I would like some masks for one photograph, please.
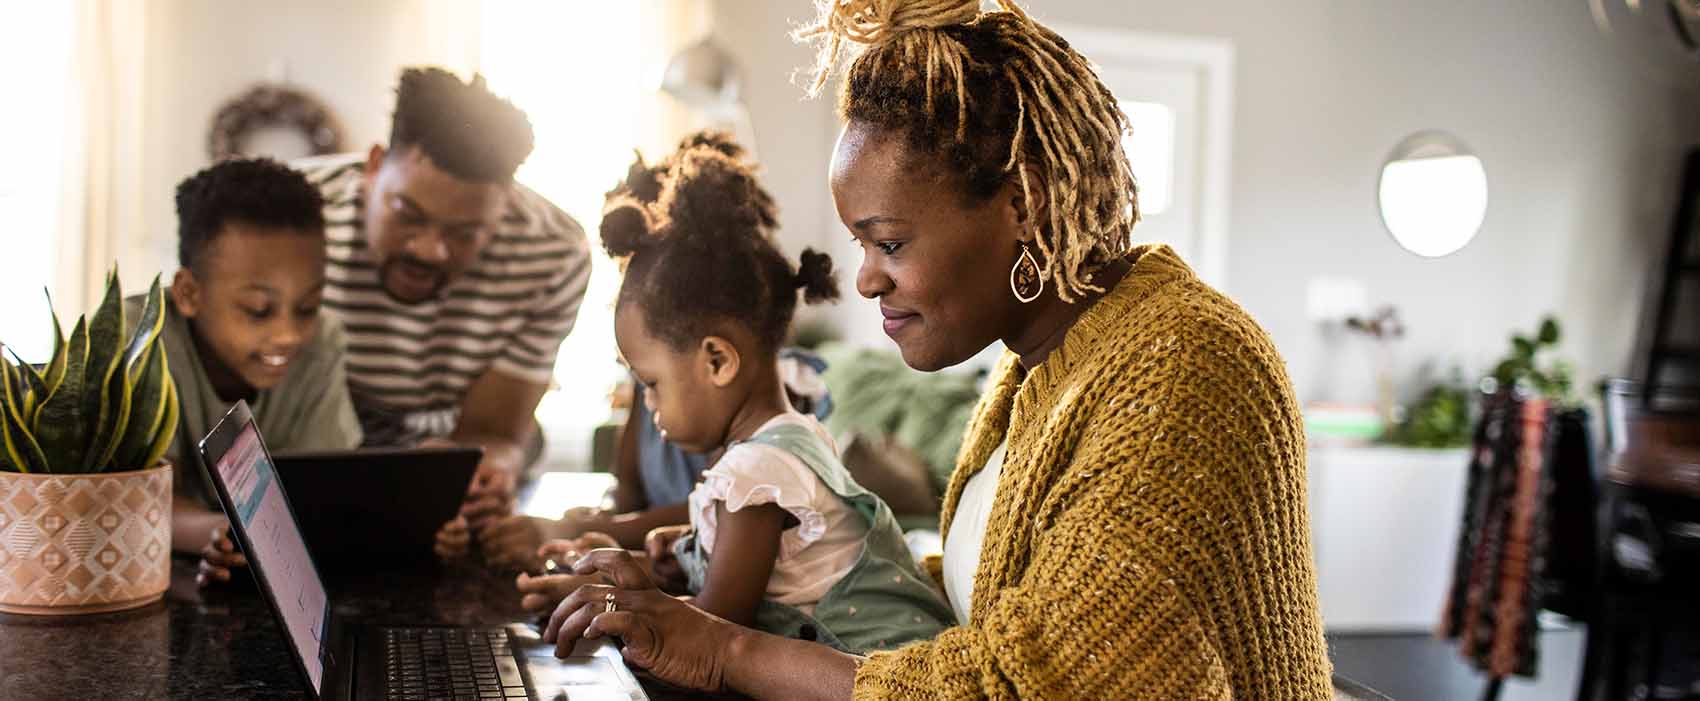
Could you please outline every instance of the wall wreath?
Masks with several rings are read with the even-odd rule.
[[[323,155],[342,152],[344,138],[342,128],[329,107],[310,95],[292,88],[261,83],[225,103],[214,116],[207,142],[208,155],[215,161],[244,154],[245,142],[256,132],[262,129],[278,127],[297,132],[312,155]]]

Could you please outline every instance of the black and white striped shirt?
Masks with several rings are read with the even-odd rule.
[[[349,388],[369,445],[400,445],[453,432],[467,387],[490,370],[541,385],[550,382],[558,348],[573,326],[588,283],[590,260],[587,239],[578,222],[530,189],[516,183],[505,214],[475,264],[445,288],[437,299],[410,305],[392,299],[380,286],[377,258],[368,247],[363,226],[361,190],[364,156],[354,154],[305,160],[293,164],[318,186],[326,201],[327,271],[325,306],[339,313],[346,329]]]

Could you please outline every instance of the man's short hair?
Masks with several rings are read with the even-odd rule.
[[[482,76],[474,76],[471,82],[463,82],[453,74],[440,68],[408,68],[401,74],[389,143],[390,154],[400,154],[416,146],[435,166],[459,179],[480,183],[508,183],[533,148],[533,131],[527,116],[509,101],[498,97],[489,91]]]
[[[175,199],[178,222],[178,254],[180,266],[193,269],[227,223],[238,221],[264,228],[285,229],[324,235],[323,196],[302,174],[270,158],[226,160],[198,172],[177,185]]]

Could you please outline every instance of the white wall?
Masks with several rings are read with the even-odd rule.
[[[833,212],[827,184],[827,169],[837,133],[830,94],[814,100],[807,99],[804,90],[814,55],[812,48],[792,42],[788,33],[811,16],[812,3],[787,1],[782,3],[721,0],[715,5],[714,34],[718,42],[734,55],[745,75],[743,98],[751,113],[758,155],[763,167],[762,178],[780,205],[781,238],[793,258],[805,247],[817,247],[832,254],[838,266],[841,291],[845,297],[854,298],[853,275],[855,260],[839,250],[850,239]],[[842,309],[804,308],[799,319],[824,319],[842,328],[855,321],[879,334],[878,324],[867,321],[870,317],[847,318]],[[840,307],[856,306],[854,300],[846,300]],[[877,308],[870,313],[877,319]]]
[[[1233,231],[1230,247],[1230,292],[1268,327],[1289,359],[1301,392],[1322,382],[1326,363],[1318,336],[1302,315],[1303,280],[1318,274],[1345,274],[1367,281],[1372,297],[1399,305],[1412,331],[1401,351],[1408,364],[1423,357],[1456,357],[1481,367],[1503,350],[1508,328],[1529,328],[1544,311],[1559,312],[1571,334],[1563,350],[1578,363],[1582,378],[1626,370],[1634,341],[1647,262],[1662,248],[1681,151],[1700,137],[1693,89],[1679,95],[1677,79],[1656,75],[1595,29],[1582,1],[1313,2],[1266,4],[1244,2],[1134,3],[1120,14],[1158,31],[1226,34],[1239,48]],[[1490,208],[1479,239],[1455,257],[1427,262],[1400,252],[1383,235],[1374,203],[1375,172],[1386,151],[1407,132],[1434,126],[1454,131],[1480,152],[1489,174]],[[1106,7],[1080,1],[1043,12],[1084,22],[1116,22]],[[1700,65],[1682,81],[1692,87]]]
[[[358,3],[317,0],[288,4],[202,0],[153,0],[147,5],[147,53],[144,126],[146,136],[146,222],[136,229],[156,258],[124,265],[174,269],[175,216],[171,197],[177,182],[208,164],[204,146],[207,127],[219,105],[282,66],[291,82],[319,96],[341,117],[350,147],[363,148],[386,139],[396,77],[403,65],[438,64],[464,73],[478,66],[479,0],[364,0]],[[789,22],[770,2],[731,1],[715,4],[714,27],[719,41],[742,65],[756,136],[756,150],[765,165],[765,178],[781,204],[784,235],[791,252],[829,240],[824,226],[830,205],[824,177],[834,134],[829,98],[808,102],[787,76],[808,64],[813,52],[788,39]],[[647,0],[685,11],[693,10],[688,0]],[[563,66],[561,70],[593,70],[594,66]]]
[[[403,66],[436,64],[464,73],[475,59],[478,33],[476,0],[362,0],[358,2],[311,0],[284,4],[209,0],[151,0],[147,5],[146,56],[143,123],[146,182],[146,220],[138,226],[136,235],[146,237],[158,260],[126,262],[126,267],[155,266],[164,271],[175,269],[175,219],[173,195],[177,182],[209,164],[204,142],[213,115],[222,103],[282,68],[289,82],[316,95],[330,106],[344,124],[346,147],[361,150],[387,139],[396,81]],[[142,275],[129,275],[130,281],[146,281]]]
[[[1563,350],[1586,379],[1630,369],[1650,259],[1662,254],[1681,149],[1700,140],[1698,65],[1679,75],[1662,72],[1595,30],[1583,2],[1431,0],[1420,4],[1387,0],[1191,0],[1034,0],[1028,9],[1042,21],[1229,39],[1238,57],[1227,289],[1274,335],[1304,399],[1370,399],[1363,349],[1329,344],[1304,314],[1305,285],[1313,276],[1351,277],[1367,284],[1371,302],[1397,304],[1411,331],[1397,351],[1405,373],[1424,361],[1461,362],[1478,371],[1501,353],[1511,328],[1530,328],[1543,312],[1558,312],[1569,331]],[[383,140],[396,72],[403,65],[438,62],[463,70],[477,63],[477,0],[309,2],[283,6],[191,0],[157,0],[148,6],[146,131],[150,188],[145,229],[169,269],[174,231],[170,192],[177,181],[205,164],[204,129],[217,105],[283,62],[292,80],[317,92],[342,115],[353,145]],[[835,132],[831,96],[807,101],[800,86],[813,53],[788,39],[789,30],[811,17],[811,3],[722,0],[715,11],[716,35],[742,64],[759,156],[778,200],[788,249],[823,245],[837,257],[848,301],[825,315],[859,342],[883,344],[872,305],[855,299],[852,274],[859,257],[833,215],[824,177]],[[1487,168],[1491,200],[1482,233],[1472,245],[1450,258],[1429,262],[1402,252],[1385,235],[1375,205],[1376,174],[1385,154],[1406,134],[1424,128],[1447,128],[1478,150]]]
[[[1431,0],[1415,3],[1392,0],[1123,0],[1033,0],[1027,8],[1042,21],[1230,39],[1238,56],[1227,290],[1270,331],[1287,359],[1302,398],[1368,400],[1373,396],[1364,359],[1340,357],[1304,314],[1306,281],[1317,276],[1354,277],[1367,285],[1371,302],[1397,304],[1410,329],[1398,352],[1404,373],[1426,360],[1457,361],[1478,372],[1503,352],[1511,329],[1531,329],[1544,312],[1558,312],[1569,333],[1561,351],[1577,363],[1583,380],[1630,369],[1649,262],[1663,250],[1681,151],[1700,140],[1698,64],[1679,75],[1664,73],[1596,30],[1580,0]],[[1453,131],[1481,154],[1489,177],[1490,205],[1482,232],[1472,245],[1446,260],[1422,260],[1397,249],[1380,224],[1374,196],[1379,165],[1396,142],[1411,132],[1432,127]],[[807,3],[787,3],[782,14],[766,3],[726,2],[721,14],[734,16],[747,63],[757,67],[750,95],[764,151],[795,242],[809,236],[808,207],[822,207],[814,221],[829,220],[823,175],[832,136],[809,140],[810,124],[827,113],[829,100],[803,104],[782,76],[809,61],[808,51],[783,42],[781,32],[809,16]],[[867,305],[848,305],[835,317],[869,342],[883,342]],[[841,231],[817,224],[825,241],[845,255]]]

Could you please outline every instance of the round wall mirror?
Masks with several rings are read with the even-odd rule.
[[[1397,243],[1409,252],[1425,257],[1436,258],[1451,254],[1463,248],[1476,236],[1484,219],[1487,205],[1487,182],[1482,162],[1462,141],[1445,132],[1428,131],[1417,133],[1401,141],[1389,156],[1381,171],[1378,188],[1380,211],[1384,225]]]

